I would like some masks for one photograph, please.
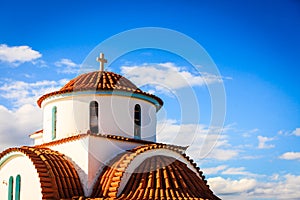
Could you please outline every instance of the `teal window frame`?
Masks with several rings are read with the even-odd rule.
[[[18,174],[16,177],[15,192],[15,200],[20,200],[20,196],[21,184],[21,176]]]
[[[136,104],[134,108],[134,138],[137,139],[141,139],[141,106],[138,104]]]
[[[13,184],[14,180],[13,176],[10,176],[8,186],[8,200],[13,200]]]
[[[52,109],[52,140],[56,139],[57,125],[57,108],[55,105]]]

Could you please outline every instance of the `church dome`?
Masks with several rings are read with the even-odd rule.
[[[41,107],[42,102],[46,99],[51,96],[67,93],[83,91],[118,91],[143,95],[152,98],[158,102],[158,107],[161,107],[163,105],[163,101],[158,97],[152,94],[143,91],[136,86],[136,85],[126,78],[118,74],[112,72],[104,71],[96,71],[82,74],[71,80],[64,86],[58,91],[52,92],[44,95],[38,99],[37,103]]]

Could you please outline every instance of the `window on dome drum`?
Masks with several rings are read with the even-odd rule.
[[[56,137],[57,122],[57,108],[55,105],[52,109],[52,139],[53,141]]]
[[[8,186],[8,200],[13,200],[13,178],[14,177],[10,176]]]
[[[98,103],[99,102],[93,101],[91,102],[90,103],[90,129],[92,133],[98,133],[99,129],[98,124],[98,112],[99,108]]]
[[[134,138],[137,139],[141,139],[141,108],[139,104],[136,104],[134,108]]]
[[[16,178],[15,193],[15,200],[20,200],[20,196],[21,182],[21,176],[19,175],[17,175]]]

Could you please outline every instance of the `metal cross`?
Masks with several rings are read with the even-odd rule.
[[[100,63],[100,71],[104,71],[104,64],[108,62],[107,61],[104,57],[104,54],[102,53],[100,53],[100,57],[97,57],[96,60],[97,61]]]

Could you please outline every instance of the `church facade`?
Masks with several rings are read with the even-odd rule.
[[[37,102],[43,111],[43,128],[29,136],[34,140],[34,145],[7,149],[0,154],[0,199],[16,200],[65,199],[206,199],[214,200],[219,199],[209,188],[203,174],[192,159],[185,154],[186,147],[160,143],[156,142],[156,114],[163,105],[163,101],[159,97],[145,92],[136,87],[131,81],[120,75],[103,70],[103,65],[106,61],[101,53],[99,60],[102,66],[100,70],[80,75],[70,81],[58,91],[43,95]]]

